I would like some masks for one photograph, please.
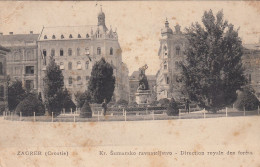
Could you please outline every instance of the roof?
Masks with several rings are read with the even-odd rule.
[[[38,39],[39,35],[40,34],[15,34],[11,35],[0,35],[0,43],[6,42],[10,43],[11,42],[16,42],[31,41],[36,41]]]
[[[39,38],[39,40],[60,40],[77,39],[86,39],[90,38],[92,34],[96,32],[98,30],[103,31],[103,27],[101,24],[100,26],[94,25],[87,25],[83,26],[67,26],[49,27],[43,27],[43,28],[42,32]],[[47,37],[47,39],[44,38]],[[80,34],[80,38],[79,36]]]

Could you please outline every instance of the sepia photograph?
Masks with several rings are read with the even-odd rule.
[[[99,167],[103,166],[120,167],[217,167],[221,166],[242,167],[260,167],[260,40],[260,1],[254,1],[0,1],[0,26],[0,167]]]

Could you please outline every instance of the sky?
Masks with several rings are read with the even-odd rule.
[[[106,16],[106,24],[108,28],[116,29],[119,37],[119,42],[123,52],[122,53],[123,60],[127,65],[129,69],[129,75],[145,64],[149,65],[146,74],[155,75],[159,68],[160,62],[158,56],[159,43],[161,28],[163,28],[166,17],[172,30],[177,23],[181,26],[181,30],[189,26],[194,22],[201,22],[201,18],[205,10],[212,9],[214,14],[223,9],[225,19],[234,24],[235,28],[239,28],[239,35],[242,39],[243,43],[257,43],[260,38],[260,2],[252,1],[149,1],[106,1],[102,2],[90,1],[85,2],[81,1],[62,1],[56,2],[44,1],[27,1],[23,2],[13,1],[0,1],[1,8],[0,13],[0,32],[7,34],[14,31],[14,34],[29,33],[30,30],[36,33],[40,33],[43,26],[47,27],[52,26],[68,26],[97,25],[97,15],[100,10],[100,4]]]

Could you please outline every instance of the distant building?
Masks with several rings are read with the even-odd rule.
[[[253,87],[256,92],[256,94],[260,99],[260,39],[259,42],[256,44],[245,44],[243,45],[244,49],[244,54],[242,58],[242,62],[244,66],[245,70],[245,74],[248,80],[250,85]]]
[[[7,75],[9,75],[12,81],[13,80],[18,80],[22,81],[24,87],[29,90],[36,90],[38,89],[37,85],[37,71],[38,67],[37,60],[37,40],[39,36],[39,34],[34,34],[31,30],[30,34],[13,34],[13,32],[10,32],[9,35],[0,35],[0,45],[1,45],[9,49],[10,49],[10,51],[7,55]]]
[[[130,77],[129,78],[129,85],[130,89],[129,94],[129,102],[130,104],[136,102],[136,100],[135,93],[136,93],[139,86],[139,71],[134,71]],[[156,99],[156,93],[155,89],[156,85],[156,79],[155,75],[146,75],[147,77],[149,88],[151,91],[151,101],[157,100]]]
[[[169,27],[169,23],[166,18],[165,25],[165,26],[161,31],[160,46],[158,54],[160,61],[160,68],[157,73],[156,76],[156,82],[157,100],[163,99],[164,98],[179,97],[178,94],[176,87],[176,80],[178,77],[180,73],[179,67],[179,63],[185,59],[184,52],[185,46],[187,42],[185,36],[182,32],[181,32],[179,24],[175,26],[175,31],[174,31]]]
[[[8,50],[8,49],[1,46],[0,47],[0,112],[2,112],[7,108],[8,104],[8,100],[7,96],[8,98],[7,92],[8,94],[7,87],[7,81],[6,58],[6,54],[11,50]]]
[[[117,101],[120,99],[128,100],[127,91],[128,91],[124,84],[128,79],[128,70],[125,64],[122,63],[122,53],[118,38],[117,32],[107,28],[105,21],[105,15],[101,8],[101,10],[98,15],[98,21],[97,25],[65,27],[44,27],[39,37],[38,44],[38,91],[43,92],[44,83],[42,79],[45,76],[46,68],[49,62],[51,56],[53,56],[63,72],[64,78],[64,84],[71,94],[73,95],[80,91],[81,93],[87,89],[93,65],[104,56],[106,61],[112,65],[114,69],[114,75],[116,79],[115,89],[113,98]]]

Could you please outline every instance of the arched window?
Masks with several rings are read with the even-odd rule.
[[[47,39],[47,35],[44,35],[44,39]]]
[[[60,56],[63,56],[64,54],[62,47],[60,50]]]
[[[52,37],[52,39],[55,39],[56,38],[54,34]]]
[[[69,38],[73,38],[71,33],[69,36]]]
[[[89,61],[86,61],[85,68],[86,69],[90,68],[89,67]]]
[[[85,48],[85,51],[86,55],[90,55],[89,48]]]
[[[51,52],[51,56],[54,57],[55,55],[55,49],[52,49]]]
[[[71,70],[72,70],[72,62],[69,62],[68,65],[68,69]]]
[[[78,38],[81,38],[81,36],[82,35],[78,34]]]
[[[33,60],[34,59],[33,50],[28,50],[26,53],[26,60]]]
[[[0,75],[3,75],[3,64],[4,63],[0,62]]]
[[[82,76],[77,76],[77,84],[82,84],[81,77]]]
[[[64,63],[62,62],[60,62],[60,69],[63,70],[64,70]]]
[[[169,84],[169,77],[167,75],[166,80],[166,84]]]
[[[21,60],[21,56],[20,51],[19,53],[18,51],[14,53],[14,60],[16,61],[20,61]]]
[[[113,48],[111,46],[110,51],[110,55],[113,55]]]
[[[80,48],[77,48],[77,56],[80,56]]]
[[[0,87],[0,101],[4,101],[4,86],[2,84]]]
[[[97,49],[97,55],[101,55],[101,48],[99,46]]]
[[[64,39],[64,35],[61,35],[61,39]]]
[[[71,76],[69,78],[69,84],[70,86],[73,82],[73,80]]]
[[[164,69],[167,69],[167,62],[165,60],[164,65]]]
[[[82,69],[81,64],[81,62],[79,60],[77,63],[77,68],[78,70]]]
[[[176,55],[180,55],[180,47],[178,45],[176,48]]]
[[[46,65],[47,63],[47,52],[44,48],[43,53],[43,65]]]
[[[72,56],[72,49],[70,47],[68,50],[68,55],[71,56]]]
[[[86,38],[89,38],[89,34],[86,34]]]

